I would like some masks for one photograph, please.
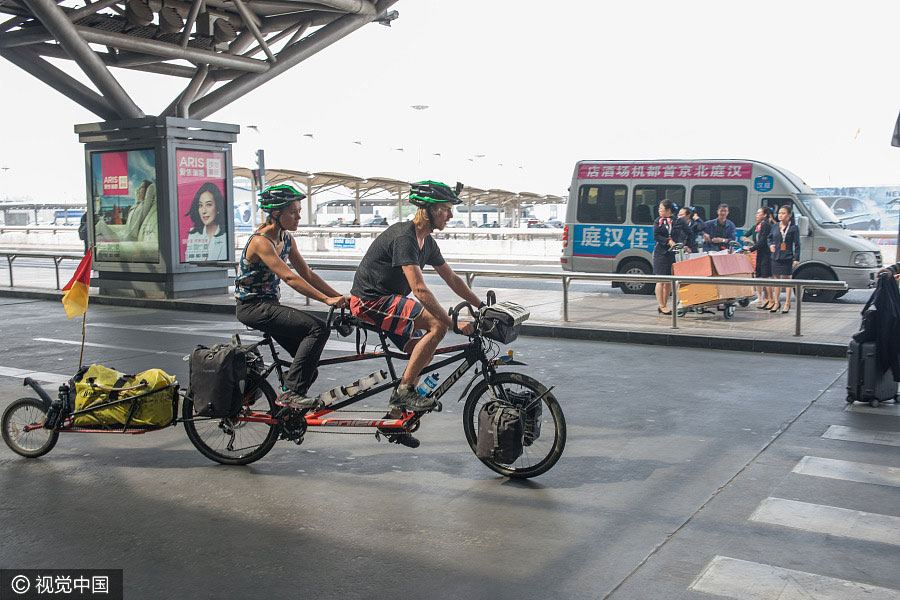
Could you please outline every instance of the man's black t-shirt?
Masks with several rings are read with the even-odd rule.
[[[427,264],[437,267],[443,265],[445,262],[435,241],[430,235],[426,236],[422,248],[419,247],[415,232],[415,224],[410,221],[393,224],[376,238],[361,261],[354,278],[351,294],[363,300],[371,300],[395,294],[407,296],[412,290],[401,268],[406,265],[418,265],[421,269]]]

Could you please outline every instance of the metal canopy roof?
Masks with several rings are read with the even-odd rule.
[[[354,192],[358,189],[360,200],[366,199],[365,204],[387,205],[405,199],[410,186],[408,182],[384,177],[365,178],[346,174],[329,172],[315,173],[284,169],[266,169],[266,184],[271,185],[293,182],[307,187],[308,193],[313,194],[339,187],[343,187]],[[515,192],[499,189],[483,190],[475,187],[465,186],[459,196],[465,204],[501,206],[507,204],[516,206],[566,202],[562,197],[551,195],[542,195],[530,192]],[[251,168],[235,166],[234,175],[253,179]],[[392,198],[378,199],[371,197],[383,193],[391,194]],[[334,202],[344,204],[349,200],[340,200]]]
[[[0,0],[0,55],[108,122],[145,117],[144,113],[109,70],[109,66],[190,79],[183,91],[158,115],[203,119],[373,20],[388,25],[398,14],[388,10],[396,0],[95,0]],[[99,93],[49,62],[44,57],[72,59]]]

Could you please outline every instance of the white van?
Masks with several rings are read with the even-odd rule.
[[[716,208],[723,203],[729,206],[729,218],[738,229],[738,236],[755,226],[755,213],[762,204],[772,207],[774,212],[783,204],[792,203],[801,235],[801,261],[794,273],[794,278],[846,281],[851,289],[872,287],[882,263],[881,253],[876,245],[844,228],[828,206],[797,176],[782,168],[761,162],[745,160],[712,160],[586,161],[576,163],[568,201],[561,264],[565,271],[652,274],[653,226],[659,202],[667,197],[680,207],[687,205],[696,209],[704,221],[716,218]],[[653,293],[653,284],[615,284],[626,293]],[[847,292],[806,291],[805,299],[829,301]]]

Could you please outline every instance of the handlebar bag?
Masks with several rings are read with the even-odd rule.
[[[218,418],[229,418],[237,415],[243,403],[245,390],[261,376],[262,359],[255,347],[226,344],[219,344],[211,348],[200,345],[189,355],[190,375],[190,385],[187,393],[192,398],[196,415]]]
[[[504,301],[487,307],[482,310],[482,331],[485,337],[504,344],[509,344],[519,336],[520,325],[530,317],[530,312],[526,307],[510,302]]]
[[[485,404],[480,411],[478,417],[478,429],[475,455],[479,458],[489,459],[502,464],[511,464],[522,454],[525,434],[525,417],[523,411],[515,407],[500,401],[492,401]]]
[[[75,384],[75,412],[92,408],[91,412],[74,416],[74,426],[79,427],[113,426],[118,425],[160,427],[170,424],[174,418],[176,391],[174,377],[159,369],[151,369],[135,375],[128,375],[100,365],[93,365],[82,370],[72,379]],[[109,388],[134,388],[118,391],[102,390],[98,386]]]

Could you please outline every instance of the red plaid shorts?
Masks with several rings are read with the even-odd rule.
[[[420,338],[424,335],[424,331],[415,329],[414,320],[423,312],[424,308],[419,302],[412,298],[398,295],[387,296],[371,300],[363,300],[351,294],[350,301],[350,310],[353,315],[370,324],[377,326],[386,332],[387,336],[401,351],[405,351],[406,344],[411,340]]]

